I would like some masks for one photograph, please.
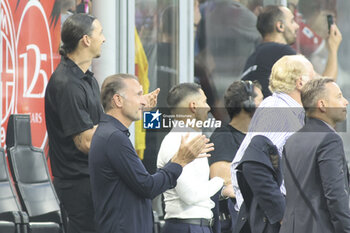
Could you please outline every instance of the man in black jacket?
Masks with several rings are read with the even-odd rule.
[[[349,175],[347,165],[345,158],[342,139],[334,129],[336,123],[346,120],[346,107],[349,103],[343,96],[341,91],[336,83],[330,79],[316,79],[307,83],[302,90],[301,97],[307,116],[306,125],[287,140],[283,157],[284,173],[284,177],[287,194],[286,195],[286,210],[280,232],[285,233],[295,232],[302,233],[339,233],[350,232],[349,186]]]
[[[283,195],[280,191],[280,186],[282,182],[282,175],[280,167],[280,159],[277,147],[272,143],[270,139],[262,135],[255,135],[252,139],[244,154],[242,159],[237,167],[237,180],[245,202],[241,206],[238,218],[242,221],[238,221],[234,232],[237,233],[278,233],[280,228],[280,220],[282,219],[285,207],[285,200]]]

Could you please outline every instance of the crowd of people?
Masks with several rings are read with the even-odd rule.
[[[223,102],[230,120],[214,131],[208,139],[197,125],[186,127],[176,124],[161,142],[157,158],[157,172],[150,174],[138,156],[129,138],[129,127],[133,122],[141,119],[143,111],[148,111],[156,107],[161,88],[145,95],[137,77],[130,74],[117,74],[106,77],[100,89],[93,73],[89,70],[92,60],[101,56],[101,47],[105,41],[102,26],[97,18],[87,14],[74,14],[66,19],[61,30],[61,61],[51,77],[45,92],[45,108],[53,181],[62,209],[67,215],[67,233],[102,233],[120,232],[131,233],[152,233],[153,226],[152,198],[164,194],[165,225],[161,228],[163,233],[193,232],[238,233],[319,232],[330,233],[350,232],[349,175],[342,140],[335,130],[336,124],[345,120],[348,103],[336,82],[337,74],[337,52],[343,36],[335,24],[331,25],[327,41],[329,53],[323,73],[318,74],[309,60],[290,46],[295,42],[299,26],[292,11],[286,7],[251,5],[249,9],[255,17],[262,40],[251,53],[241,74],[242,80],[233,81],[225,91]],[[180,83],[172,86],[162,99],[167,105],[176,122],[186,121],[205,122],[211,109],[204,86],[195,83]],[[203,20],[215,20],[206,15]],[[213,9],[208,0],[207,10]]]

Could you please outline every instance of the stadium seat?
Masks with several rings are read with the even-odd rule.
[[[17,233],[21,233],[22,223],[22,219],[20,213],[20,207],[17,202],[11,181],[8,170],[4,150],[3,148],[0,148],[0,232]]]
[[[32,233],[39,233],[43,232],[48,233],[65,233],[60,208],[59,201],[51,181],[44,153],[41,149],[32,146],[30,122],[30,116],[22,114],[15,114],[11,115],[8,123],[6,141],[7,149],[7,153],[9,160],[10,168],[21,205],[28,215]]]

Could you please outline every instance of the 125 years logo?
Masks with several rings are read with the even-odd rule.
[[[49,18],[53,5],[54,1],[41,1],[36,0],[26,1],[19,1],[3,0],[1,3],[1,51],[2,61],[0,65],[1,73],[0,89],[2,98],[0,102],[1,124],[1,147],[5,144],[5,133],[9,116],[14,113],[23,113],[30,114],[31,118],[32,138],[33,145],[39,147],[44,147],[47,140],[44,111],[44,101],[45,89],[49,78],[58,62],[57,49],[58,45],[53,49],[53,45],[57,39],[53,40],[52,35],[55,34],[59,35],[59,25],[56,27],[50,26]]]

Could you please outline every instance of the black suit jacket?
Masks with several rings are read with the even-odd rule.
[[[287,194],[286,199],[286,209],[280,233],[328,233],[332,232],[337,233],[350,232],[349,188],[349,183],[348,170],[345,158],[342,141],[339,135],[326,124],[322,121],[314,118],[307,118],[305,126],[287,140],[283,157],[284,177]],[[301,196],[293,180],[289,170],[286,166],[285,157],[287,157],[293,172],[302,189],[316,213],[317,220],[313,217],[310,209]]]
[[[282,180],[282,175],[280,170],[279,155],[276,147],[266,136],[258,135],[253,137],[244,154],[237,168],[237,180],[244,199],[243,205],[241,206],[234,233],[278,233],[280,226],[280,222],[284,214],[285,202],[283,195],[280,191],[280,187]]]

